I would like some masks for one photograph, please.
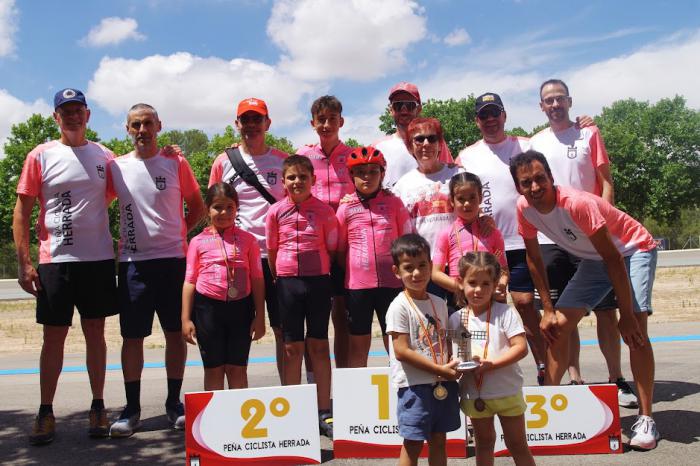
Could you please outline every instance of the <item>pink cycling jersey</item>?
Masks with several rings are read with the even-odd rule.
[[[312,276],[325,275],[330,272],[330,261],[329,252],[335,252],[337,248],[338,234],[337,222],[333,209],[327,204],[311,196],[300,204],[296,204],[288,197],[272,205],[267,213],[266,222],[266,237],[268,250],[277,250],[276,263],[276,272],[278,276]]]
[[[347,157],[354,149],[340,142],[333,150],[329,156],[325,155],[320,143],[315,145],[305,146],[298,149],[296,153],[308,157],[311,161],[314,168],[314,173],[316,181],[312,188],[312,194],[320,200],[328,204],[336,211],[340,202],[344,195],[354,193],[354,184],[346,164]]]
[[[37,232],[40,242],[39,263],[46,263],[111,260],[114,254],[107,210],[108,201],[106,168],[109,161],[113,159],[113,153],[101,145],[90,141],[81,146],[72,147],[55,140],[38,146],[27,155],[16,190],[17,194],[38,198],[40,210],[37,222]]]
[[[229,280],[226,266],[233,269],[233,283],[238,295],[232,300],[239,300],[251,294],[251,279],[263,279],[263,274],[259,248],[255,237],[237,227],[231,227],[225,230],[222,235],[208,227],[190,241],[187,256],[187,265],[185,282],[195,284],[197,292],[208,297],[222,301],[231,300],[227,295]]]
[[[480,233],[479,222],[475,221],[470,225],[466,225],[463,219],[457,218],[451,226],[442,230],[437,236],[433,254],[433,262],[436,264],[449,265],[449,276],[454,278],[459,277],[459,261],[464,254],[474,251],[486,251],[495,255],[503,269],[507,270],[504,242],[503,238],[499,230],[495,228],[487,236]]]
[[[412,223],[407,210],[400,199],[381,189],[373,199],[361,201],[356,192],[342,199],[336,215],[339,226],[338,251],[347,251],[345,285],[346,289],[364,289],[381,287],[401,288],[401,282],[394,274],[392,270],[391,243],[397,238],[413,231]]]

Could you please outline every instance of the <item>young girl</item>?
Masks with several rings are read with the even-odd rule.
[[[339,226],[339,235],[337,261],[346,270],[345,281],[350,338],[350,367],[366,367],[368,354],[371,343],[371,330],[374,312],[376,311],[384,340],[384,344],[388,353],[388,337],[386,333],[386,313],[389,305],[401,290],[401,282],[392,271],[391,243],[397,238],[412,231],[412,224],[407,210],[399,198],[381,188],[386,168],[386,162],[382,153],[372,146],[355,148],[346,160],[356,191],[342,199],[336,214]]]
[[[534,460],[528,448],[526,437],[524,413],[527,407],[522,394],[523,376],[517,362],[528,354],[524,328],[518,314],[511,306],[495,301],[495,293],[501,272],[499,263],[494,255],[487,252],[467,252],[459,261],[459,275],[463,291],[459,300],[465,307],[449,316],[448,328],[452,330],[466,329],[471,335],[471,358],[480,365],[461,379],[461,405],[463,410],[471,419],[474,430],[477,465],[493,465],[495,439],[494,416],[498,414],[508,449],[516,465],[535,465]]]
[[[459,269],[459,261],[469,251],[486,251],[495,255],[501,267],[501,271],[494,294],[496,300],[500,302],[506,302],[506,289],[508,281],[507,263],[504,251],[504,240],[498,228],[490,228],[489,234],[484,234],[479,221],[479,207],[482,201],[482,185],[478,176],[468,172],[462,172],[451,177],[449,184],[449,202],[454,212],[456,219],[451,225],[438,233],[434,247],[432,280],[442,288],[457,294],[461,292]],[[445,272],[445,266],[449,266],[449,277]]]
[[[224,390],[224,375],[230,388],[247,388],[247,366],[251,340],[259,340],[265,334],[264,309],[265,288],[260,256],[260,249],[254,236],[234,226],[238,204],[238,197],[234,188],[228,183],[219,182],[211,186],[206,193],[205,202],[209,215],[210,225],[190,241],[187,256],[187,267],[185,281],[183,286],[182,329],[183,336],[188,343],[199,345],[204,368],[204,390]]]

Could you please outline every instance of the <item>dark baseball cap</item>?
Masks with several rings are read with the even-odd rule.
[[[84,94],[79,90],[71,88],[66,88],[57,92],[54,97],[54,108],[56,109],[62,105],[69,102],[79,102],[86,106],[87,106],[86,100]]]
[[[481,95],[476,98],[475,105],[475,113],[479,113],[481,109],[485,107],[490,105],[494,105],[498,107],[502,110],[505,110],[501,99],[499,95],[494,93],[489,92]]]

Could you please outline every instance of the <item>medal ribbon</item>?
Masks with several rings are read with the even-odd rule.
[[[488,346],[490,338],[490,326],[491,308],[490,304],[487,312],[486,331],[486,340],[482,356],[482,360],[487,358],[488,352]],[[476,379],[475,381],[478,393],[480,399],[480,391],[483,381],[484,374],[482,372]],[[466,318],[463,324],[469,332],[469,313],[470,309],[468,305],[467,308]]]
[[[460,256],[464,256],[464,252],[461,241],[460,237],[459,232],[462,229],[466,230],[466,226],[465,223],[459,231],[457,228],[457,222],[462,223],[458,220],[454,225],[453,230],[460,253]],[[469,233],[471,234],[472,248],[473,253],[478,251],[478,241],[475,237],[473,232],[475,228],[478,228],[478,220],[471,223]]]
[[[436,332],[438,336],[438,343],[440,354],[440,361],[438,362],[437,358],[430,335],[423,321],[423,317],[413,300],[405,289],[404,293],[411,307],[418,316],[418,319],[421,327],[428,340],[430,352],[433,360],[435,364],[444,365],[444,353],[442,341],[440,334],[440,320],[438,316],[433,302],[428,294],[428,299],[431,303],[433,314],[435,321]]]
[[[232,286],[235,273],[235,269],[234,268],[236,256],[235,239],[235,235],[234,233],[233,248],[233,256],[231,260],[233,262],[229,265],[228,255],[226,250],[224,238],[225,230],[221,235],[217,235],[215,231],[214,227],[212,227],[212,234],[216,239],[221,251],[223,260],[226,268],[227,278],[227,287]]]

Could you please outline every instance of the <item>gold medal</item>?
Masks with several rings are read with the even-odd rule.
[[[484,411],[486,407],[485,403],[483,399],[479,397],[479,398],[476,399],[474,403],[474,406],[477,411],[482,412]]]
[[[441,401],[447,398],[448,394],[447,388],[439,382],[434,386],[433,393],[434,398],[440,401]]]

